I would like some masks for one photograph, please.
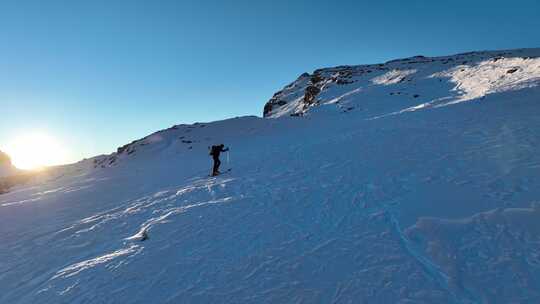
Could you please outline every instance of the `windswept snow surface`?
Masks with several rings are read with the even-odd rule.
[[[402,111],[412,106],[408,99],[402,101],[389,94],[377,101],[359,91],[347,96],[363,107],[344,112],[333,106],[311,107],[305,116],[268,119],[244,117],[204,124],[180,125],[164,130],[120,148],[118,152],[49,171],[38,181],[14,188],[0,197],[0,303],[540,303],[540,206],[535,203],[540,197],[540,91],[537,74],[532,73],[528,81],[519,81],[519,88],[510,90],[488,89],[489,94],[441,107],[419,107],[413,111]],[[211,166],[207,146],[221,142],[231,147],[230,155],[222,154],[223,168],[234,168],[220,177],[207,177]],[[396,73],[373,80],[393,91],[404,86],[391,80]],[[431,97],[422,101],[428,103],[447,94],[452,88],[433,87]],[[468,92],[484,90],[469,83]]]

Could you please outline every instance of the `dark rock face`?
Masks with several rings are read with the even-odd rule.
[[[511,68],[513,69],[509,69],[507,72],[508,74],[512,74],[519,70],[518,68]]]
[[[356,82],[353,77],[366,73],[371,73],[373,70],[350,66],[339,66],[337,67],[314,70],[313,74],[303,73],[298,79],[281,90],[275,93],[271,99],[265,105],[263,111],[264,118],[273,115],[273,111],[282,106],[294,100],[300,99],[300,103],[290,115],[295,116],[301,116],[312,106],[317,104],[317,96],[330,85],[336,84],[339,85],[347,85]],[[383,65],[378,65],[377,70],[387,70]],[[293,90],[296,92],[301,92],[304,94],[290,94]]]
[[[316,84],[320,82],[324,79],[320,74],[315,73],[315,74],[311,76],[311,83],[315,85]]]
[[[265,104],[263,112],[264,117],[266,117],[272,110],[274,106],[282,106],[286,104],[288,102],[281,100],[277,99],[275,95],[270,101]]]
[[[263,117],[267,117],[268,115],[272,110],[273,106],[271,102],[270,101],[266,103],[263,110]]]
[[[314,77],[308,73],[303,73],[298,77],[296,81],[288,85],[283,89],[273,94],[272,98],[265,104],[263,111],[263,116],[266,117],[270,116],[273,109],[286,105],[289,101],[284,100],[283,96],[284,96],[293,89],[298,88],[298,82],[305,82],[306,79],[311,79],[309,78]]]
[[[304,100],[304,104],[307,106],[313,104],[315,101],[316,96],[321,92],[321,91],[322,90],[315,86],[308,86],[305,90]]]

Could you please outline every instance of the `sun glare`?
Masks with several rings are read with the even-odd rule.
[[[13,141],[8,143],[5,148],[6,152],[10,157],[14,166],[20,169],[31,170],[38,170],[48,166],[63,164],[67,161],[67,154],[63,146],[54,138],[46,134],[40,133],[33,133],[16,137]]]

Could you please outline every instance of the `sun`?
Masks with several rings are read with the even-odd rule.
[[[34,133],[30,133],[15,137],[15,138],[4,147],[5,151],[10,157],[14,166],[20,169],[29,170],[38,170],[48,166],[51,166],[66,163],[67,159],[67,152],[61,143],[53,137],[45,133],[39,132]]]

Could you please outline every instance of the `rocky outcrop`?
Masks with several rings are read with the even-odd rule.
[[[311,85],[312,86],[308,86],[305,90],[304,99],[304,105],[307,106],[311,105],[311,104],[315,103],[315,99],[318,93],[319,94],[321,90],[321,89],[315,86]]]
[[[269,101],[265,105],[263,111],[263,116],[267,117],[271,116],[274,110],[278,108],[282,107],[289,103],[290,100],[299,97],[296,93],[300,89],[305,88],[305,83],[310,80],[311,75],[307,73],[303,73],[292,83],[288,85],[283,89],[275,93]]]
[[[286,104],[287,102],[282,100],[276,99],[272,99],[266,103],[264,107],[263,114],[264,117],[266,117],[270,114],[274,107],[275,106],[282,106]]]
[[[365,69],[358,70],[353,66],[339,66],[339,67],[315,70],[312,74],[304,73],[296,80],[281,90],[275,93],[271,99],[265,104],[263,112],[264,117],[276,116],[277,111],[287,105],[290,109],[287,111],[290,116],[302,116],[310,107],[318,104],[317,96],[328,87],[333,84],[340,85],[346,85],[354,83],[354,76],[363,73],[372,73],[371,69]]]
[[[0,152],[0,177],[6,176],[9,175],[14,174],[16,171],[15,167],[12,164],[10,157],[5,153],[1,151]]]
[[[5,153],[0,150],[0,194],[8,193],[9,189],[18,184],[24,183],[30,179],[32,175],[31,173],[24,173],[17,169],[13,166],[10,157]]]
[[[11,167],[12,165],[10,157],[5,153],[1,151],[0,152],[0,167],[4,166],[8,166]]]
[[[538,65],[540,61],[540,49],[516,49],[518,50],[473,52],[439,57],[412,56],[408,58],[393,60],[377,64],[332,67],[315,70],[312,74],[304,73],[293,82],[274,94],[264,107],[263,113],[264,117],[303,116],[315,106],[331,105],[341,112],[348,112],[352,109],[367,111],[379,111],[388,106],[388,111],[402,110],[406,108],[423,107],[434,102],[481,98],[488,92],[535,86],[538,81]],[[394,98],[385,103],[386,96],[394,96]],[[461,90],[452,90],[458,86]],[[401,104],[405,108],[398,108]]]

